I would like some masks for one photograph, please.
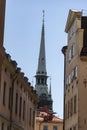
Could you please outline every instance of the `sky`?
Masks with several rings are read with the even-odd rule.
[[[60,117],[58,118],[63,118],[63,95],[64,67],[64,57],[61,51],[62,47],[66,45],[67,45],[67,35],[65,32],[65,28],[68,15],[69,11],[69,9],[75,9],[80,11],[84,10],[85,14],[87,14],[87,0],[7,0],[6,5],[5,25],[4,42],[4,46],[6,50],[6,52],[10,54],[12,59],[13,60],[14,60],[18,63],[18,67],[20,67],[22,72],[26,73],[25,74],[28,78],[31,83],[31,85],[35,86],[35,79],[34,77],[36,73],[38,62],[39,53],[41,36],[42,23],[43,15],[43,9],[45,12],[44,20],[45,28],[45,39],[46,59],[46,63],[47,73],[49,77],[48,80],[48,87],[50,84],[50,77],[51,79],[52,94],[53,102],[53,110],[57,113],[56,116]]]

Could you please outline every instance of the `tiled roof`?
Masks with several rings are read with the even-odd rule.
[[[41,122],[44,121],[44,117],[47,116],[48,113],[44,112],[40,112],[39,116],[36,116],[36,120],[37,122]],[[55,123],[61,122],[62,124],[63,121],[64,120],[57,117],[54,115],[53,116],[52,120],[48,121],[49,122],[54,122],[52,123],[56,122]]]

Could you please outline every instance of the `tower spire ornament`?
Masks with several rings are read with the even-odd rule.
[[[42,73],[44,74],[42,75],[46,75],[47,74],[46,69],[46,63],[45,50],[45,37],[44,24],[44,12],[43,15],[43,21],[42,26],[41,39],[40,49],[39,56],[38,65],[37,74]]]
[[[39,98],[39,102],[37,108],[38,109],[40,110],[41,107],[45,107],[45,106],[50,110],[52,110],[52,100],[50,95],[49,97],[49,94],[47,82],[47,77],[48,79],[46,68],[46,58],[45,53],[46,55],[45,50],[45,37],[44,22],[44,9],[43,12],[43,21],[42,25],[41,38],[40,49],[38,62],[38,66],[36,74],[35,78],[36,76],[36,82],[35,87],[37,94]]]
[[[44,22],[45,11],[43,9],[43,24]]]

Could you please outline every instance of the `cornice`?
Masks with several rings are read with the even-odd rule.
[[[76,17],[79,18],[81,18],[82,14],[82,12],[81,11],[73,10],[70,9],[69,12],[66,24],[65,28],[65,32],[68,33],[68,31],[70,28]]]

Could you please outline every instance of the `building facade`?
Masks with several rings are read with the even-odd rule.
[[[2,59],[3,55],[3,50],[4,52],[3,47],[4,35],[4,31],[5,17],[5,12],[6,0],[0,0],[0,85],[1,83],[1,75],[2,65],[2,61],[3,57]],[[1,89],[1,85],[0,87]]]
[[[37,95],[35,90],[33,88],[28,80],[28,79],[17,65],[16,61],[12,60],[10,55],[6,53],[6,52],[3,46],[4,32],[5,13],[5,0],[0,0],[0,130],[34,130],[35,124],[35,108],[38,101]]]
[[[36,130],[62,130],[63,128],[63,120],[55,116],[53,116],[52,120],[47,121],[45,120],[44,119],[44,115],[47,116],[47,113],[43,112],[41,112],[39,117],[36,117]]]
[[[5,18],[5,12],[6,0],[0,0],[0,45],[3,45],[4,34],[4,30]]]
[[[12,60],[10,56],[10,55],[5,52],[4,51],[3,58],[2,68],[1,75],[1,80],[0,97],[0,129],[3,130],[34,130],[35,120],[35,108],[38,101],[37,95],[36,92],[28,81],[28,79],[17,65],[16,61]]]
[[[70,10],[69,13],[66,24],[65,31],[68,35],[67,46],[62,47],[62,51],[64,55],[64,130],[86,130],[87,128],[87,115],[86,117],[87,109],[87,105],[86,101],[87,95],[87,16],[84,16],[81,11],[74,10]]]

